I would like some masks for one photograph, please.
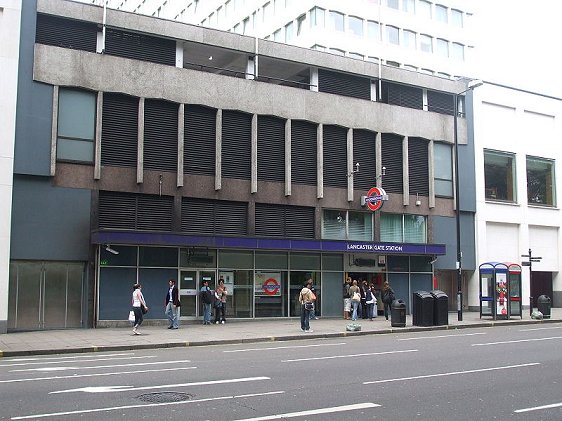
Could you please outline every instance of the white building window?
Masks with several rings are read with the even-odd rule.
[[[314,8],[310,10],[310,24],[311,28],[316,26],[321,27],[321,28],[325,26],[325,10],[321,8],[317,7],[314,7]]]
[[[287,43],[291,42],[294,36],[293,23],[294,22],[289,22],[285,27],[285,42]]]
[[[432,53],[433,51],[432,42],[432,38],[429,36],[421,33],[420,38],[420,50],[424,52]]]
[[[514,203],[516,200],[515,187],[516,177],[515,158],[514,154],[504,152],[490,151],[484,151],[484,166],[485,198],[488,200],[500,200]]]
[[[527,156],[526,160],[527,189],[528,203],[531,204],[551,206],[556,206],[555,193],[555,182],[554,161],[549,159]]]
[[[434,145],[434,181],[435,195],[442,197],[453,197],[453,176],[452,153],[452,149],[451,145],[443,143],[436,143]]]
[[[348,18],[348,22],[349,30],[352,34],[358,37],[363,37],[363,19],[353,16],[349,16]]]
[[[464,45],[462,44],[456,43],[452,43],[451,50],[451,57],[457,60],[464,61]]]
[[[367,241],[372,241],[373,237],[373,213],[348,211],[328,210],[323,210],[322,233],[322,239],[344,240]]]
[[[386,28],[387,42],[391,44],[398,45],[399,45],[399,30],[398,28],[393,26],[387,25]]]
[[[274,41],[278,42],[282,42],[283,40],[282,35],[282,31],[283,30],[279,29],[274,32],[273,37]]]
[[[341,50],[342,49],[330,48],[330,53],[341,56],[345,56],[345,51]]]
[[[405,214],[395,214],[381,213],[380,218],[380,240],[384,242],[413,243],[427,243],[427,223],[426,216]]]
[[[305,28],[304,23],[306,19],[306,14],[301,14],[297,19],[297,36],[298,36],[303,32],[304,28]]]
[[[387,7],[398,10],[399,8],[399,0],[386,0],[386,3]]]
[[[330,11],[329,15],[330,19],[330,28],[336,30],[334,31],[339,31],[343,32],[345,30],[344,23],[344,15],[341,13],[334,11]]]
[[[445,23],[448,23],[448,10],[446,6],[440,5],[436,5],[435,8],[435,16],[437,21]]]
[[[429,2],[424,0],[420,0],[418,4],[418,6],[417,13],[422,17],[424,17],[430,19],[432,18],[432,4]]]
[[[439,56],[448,58],[449,56],[449,44],[447,40],[441,39],[437,38],[439,39],[436,39],[436,52]]]
[[[402,9],[404,12],[411,13],[415,13],[415,0],[402,0]]]
[[[416,33],[412,31],[408,30],[404,30],[402,40],[404,47],[415,50],[417,48],[416,39]]]
[[[380,41],[381,39],[380,25],[378,22],[374,21],[367,21],[367,35],[369,39],[374,40]]]
[[[453,9],[451,9],[451,22],[454,26],[463,28],[463,12],[459,10]]]

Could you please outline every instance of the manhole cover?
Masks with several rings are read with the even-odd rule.
[[[155,393],[144,394],[139,396],[138,395],[138,399],[145,402],[156,403],[160,403],[177,402],[182,401],[189,400],[193,398],[193,394],[174,392],[159,392]]]

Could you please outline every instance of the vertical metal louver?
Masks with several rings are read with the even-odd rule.
[[[383,102],[388,104],[417,109],[423,109],[423,92],[421,88],[419,88],[382,81],[382,98]]]
[[[354,174],[354,189],[359,189],[368,190],[372,187],[376,186],[376,134],[377,133],[365,130],[353,130],[353,163],[360,163],[360,171]]]
[[[224,110],[222,114],[222,177],[244,179],[249,180],[251,175],[251,138],[252,130],[251,126],[252,116],[246,113],[236,111]]]
[[[264,116],[260,115],[257,120],[258,164],[258,180],[285,182],[285,120],[271,116]]]
[[[428,142],[426,139],[414,137],[410,137],[408,140],[408,159],[409,181],[409,194],[419,194],[425,196],[429,196],[429,175],[428,152]]]
[[[255,231],[257,236],[295,238],[314,238],[314,216],[315,212],[314,208],[309,207],[274,205],[268,204],[256,203],[255,210]]]
[[[383,167],[385,167],[385,175],[382,180],[382,187],[388,192],[403,194],[403,152],[402,148],[403,142],[403,137],[393,134],[383,133],[381,136],[382,162]]]
[[[101,151],[101,164],[105,166],[136,167],[137,163],[138,139],[138,98],[126,95],[114,93],[104,93],[103,100]]]
[[[184,174],[199,174],[215,176],[216,126],[216,109],[194,105],[186,105],[184,113]]]
[[[431,91],[427,90],[428,111],[444,114],[450,115],[454,115],[454,97],[453,95],[440,92]]]
[[[176,52],[176,41],[137,33],[113,29],[106,29],[105,54],[111,55],[161,64],[175,66]]]
[[[318,91],[323,92],[362,99],[370,100],[371,96],[371,82],[369,78],[337,72],[330,71],[323,69],[318,69]]]
[[[323,130],[323,167],[324,171],[323,175],[324,185],[332,187],[347,188],[347,129],[338,126],[328,125],[324,125]]]
[[[222,201],[192,198],[183,198],[182,203],[182,208],[181,227],[182,231],[191,234],[216,235],[247,235],[247,202]]]
[[[291,178],[293,183],[313,185],[317,185],[317,125],[306,121],[296,120],[291,120]]]
[[[144,135],[144,169],[149,170],[155,170],[173,172],[177,171],[178,127],[178,104],[166,101],[151,99],[145,99],[145,106]]]
[[[172,231],[172,222],[174,198],[170,196],[139,195],[137,199],[137,230],[144,230],[167,231]]]
[[[41,44],[51,45],[60,47],[87,51],[96,53],[98,27],[95,23],[73,20],[55,16],[40,14],[37,15],[35,42]]]

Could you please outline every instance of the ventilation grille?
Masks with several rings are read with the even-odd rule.
[[[37,43],[72,49],[82,50],[95,53],[97,44],[97,33],[98,31],[97,24],[79,21],[41,14],[37,14],[37,18],[35,42]]]
[[[184,118],[184,174],[199,174],[213,176],[215,175],[216,132],[216,109],[209,108],[201,106],[190,105],[185,107]]]
[[[120,94],[110,93],[104,93],[103,98],[102,137],[101,160],[102,165],[106,166],[136,167],[137,163],[138,125],[138,98]]]
[[[317,125],[306,121],[292,120],[291,123],[291,174],[292,182],[311,185],[317,185]]]
[[[423,110],[423,93],[422,89],[403,85],[386,82],[382,82],[382,98],[383,102],[393,105]]]
[[[403,194],[403,166],[402,137],[394,134],[388,134],[384,133],[381,135],[382,159],[382,165],[386,168],[385,172],[385,176],[383,176],[382,185],[386,192],[389,192]]]
[[[178,136],[177,132],[178,124],[178,104],[161,100],[145,99],[144,154],[144,169],[149,170],[155,170],[173,172],[177,171],[177,142]]]
[[[222,116],[222,177],[250,180],[251,170],[251,125],[252,115],[236,111],[223,111]]]
[[[105,53],[111,55],[161,64],[175,66],[176,50],[176,41],[136,33],[128,32],[115,29],[106,29]]]
[[[370,79],[348,74],[319,69],[318,76],[319,91],[338,95],[370,100],[371,96],[371,83]]]
[[[428,91],[427,94],[428,107],[428,111],[444,114],[450,115],[454,115],[454,96],[452,95],[439,92],[432,91]]]
[[[409,184],[409,193],[427,196],[429,195],[429,175],[428,152],[428,142],[426,139],[413,137],[408,139],[408,152]]]
[[[354,189],[359,189],[368,190],[376,185],[376,134],[377,133],[365,130],[353,130],[353,164],[360,162],[359,172],[354,174]],[[354,165],[354,170],[356,169]]]
[[[284,182],[285,170],[285,120],[270,116],[258,116],[257,126],[258,158],[258,179],[262,180],[278,182]]]
[[[255,212],[255,231],[257,236],[295,238],[314,238],[314,208],[308,207],[289,206],[275,205],[256,203]]]
[[[240,236],[247,235],[247,203],[243,202],[225,201],[220,201],[192,198],[183,198],[182,203],[182,208],[181,227],[182,231],[191,234],[216,235],[233,235]]]
[[[347,188],[347,129],[338,126],[326,125],[323,128],[323,162],[324,174],[323,178],[325,186]]]

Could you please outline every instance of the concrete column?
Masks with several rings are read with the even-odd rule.
[[[102,124],[103,102],[103,92],[99,91],[97,95],[96,112],[95,144],[94,169],[94,179],[98,181],[101,177],[101,148]]]
[[[317,198],[322,200],[323,196],[323,124],[318,124],[317,129]]]
[[[382,161],[382,137],[380,132],[377,131],[375,141],[375,148],[376,170],[376,187],[382,187],[383,180],[382,177],[382,166],[383,168]]]
[[[348,202],[352,202],[354,197],[354,169],[353,142],[353,130],[350,128],[348,128],[347,133],[346,145],[347,149],[347,182]]]
[[[144,112],[145,98],[139,98],[138,121],[138,145],[137,168],[137,184],[143,183],[143,164],[144,142]]]
[[[216,116],[216,143],[215,148],[216,152],[215,159],[215,189],[216,191],[220,190],[222,186],[221,184],[222,160],[222,109],[218,109]]]
[[[403,169],[403,205],[406,206],[409,204],[409,173],[408,164],[409,160],[408,155],[408,136],[404,136],[402,145],[403,151],[403,161],[402,165]]]
[[[435,207],[435,167],[434,146],[434,142],[432,139],[428,144],[428,157],[429,179],[429,192],[428,205],[430,209]]]
[[[56,171],[57,144],[58,124],[58,108],[59,90],[59,86],[55,85],[53,88],[52,111],[51,143],[50,169],[50,176],[54,176]]]
[[[251,127],[251,193],[256,193],[258,189],[258,185],[257,181],[258,177],[258,168],[257,166],[258,156],[257,127],[257,114],[253,114],[252,118]]]
[[[177,187],[182,187],[184,184],[184,170],[183,172],[184,164],[184,120],[185,116],[184,111],[186,106],[182,103],[183,104],[179,104],[178,111],[178,151],[177,174]]]
[[[285,196],[290,196],[292,188],[292,176],[291,167],[292,163],[291,156],[291,146],[292,148],[291,139],[291,120],[287,118],[285,125]]]

